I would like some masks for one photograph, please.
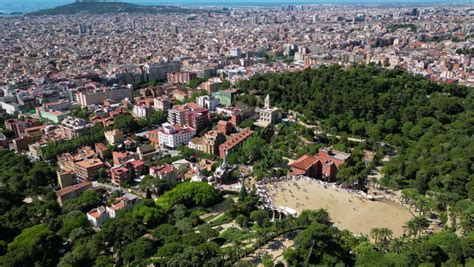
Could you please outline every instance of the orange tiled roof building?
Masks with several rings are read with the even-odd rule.
[[[335,180],[336,176],[339,166],[346,162],[350,158],[351,154],[335,150],[331,148],[324,147],[319,150],[318,154],[314,156],[310,155],[304,155],[299,158],[289,165],[291,169],[289,172],[289,175],[303,175],[314,178],[322,179],[329,182],[333,182]]]
[[[223,143],[219,145],[219,157],[224,158],[227,153],[230,153],[236,150],[242,145],[244,141],[253,135],[253,131],[249,128],[247,128],[242,131],[231,136],[228,140]]]

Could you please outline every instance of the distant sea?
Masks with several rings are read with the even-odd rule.
[[[226,0],[228,1],[220,0],[213,1],[211,0],[128,0],[120,2],[126,2],[145,5],[168,5],[188,7],[208,7],[212,6],[225,7],[250,6],[266,6],[289,5],[329,4],[420,4],[424,3],[453,4],[474,4],[474,0],[452,0],[448,1],[444,0]],[[45,9],[52,8],[56,6],[67,4],[74,2],[73,0],[0,0],[0,13],[9,14],[13,12],[18,12],[25,13]]]

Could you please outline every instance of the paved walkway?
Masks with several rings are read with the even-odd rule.
[[[329,137],[331,137],[333,136],[339,139],[342,138],[338,135],[334,135],[327,133],[326,133],[323,131],[321,129],[318,125],[310,125],[303,122],[299,120],[298,120],[295,122],[305,127],[310,129],[314,129],[314,133],[317,134],[325,134]],[[364,142],[367,140],[365,139],[354,137],[348,137],[347,139],[352,142]]]
[[[119,186],[114,186],[116,185],[102,183],[97,181],[93,181],[92,184],[93,187],[100,187],[105,188],[112,191],[121,191],[134,195],[139,198],[145,198],[145,194],[131,189],[125,188],[123,188]]]
[[[244,260],[249,261],[254,264],[260,266],[262,266],[259,258],[265,254],[270,254],[275,262],[280,261],[286,262],[283,257],[283,252],[294,245],[294,239],[296,238],[298,231],[292,231],[294,232],[287,233],[279,236],[271,240],[266,244],[261,247],[254,252],[243,259]]]

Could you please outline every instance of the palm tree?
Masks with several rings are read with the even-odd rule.
[[[448,207],[447,212],[449,216],[451,223],[451,225],[452,229],[456,230],[458,225],[457,217],[460,215],[460,211],[455,207]]]
[[[405,223],[404,227],[405,231],[407,231],[409,236],[412,236],[416,237],[422,233],[430,224],[429,220],[426,217],[422,216],[415,216],[415,217]]]
[[[266,241],[267,238],[269,233],[270,233],[270,229],[263,227],[265,228],[259,228],[257,229],[257,233],[259,237],[256,237],[260,240]],[[260,244],[260,241],[259,242]]]
[[[428,195],[432,197],[433,205],[433,210],[446,211],[447,211],[447,204],[448,204],[450,199],[448,194],[434,191],[428,191],[427,194]]]
[[[424,196],[420,196],[415,202],[415,206],[421,213],[423,215],[431,214],[433,210],[436,210],[436,204],[434,200],[432,198]]]
[[[383,227],[384,228],[373,228],[370,233],[372,237],[376,243],[380,243],[385,247],[392,238],[393,234],[393,232],[391,229]]]
[[[279,232],[283,230],[284,229],[285,229],[286,224],[285,220],[276,220],[274,223],[275,228],[276,226],[276,231]]]
[[[404,239],[402,238],[396,238],[391,241],[389,246],[391,251],[395,252],[396,253],[400,253],[406,249],[407,247],[407,245]]]
[[[424,216],[416,216],[415,218],[417,225],[418,230],[418,234],[424,233],[422,232],[425,230],[429,227],[430,223],[430,221]]]
[[[381,229],[383,228],[373,228],[372,230],[371,228],[370,234],[373,239],[374,239],[375,243],[378,243],[380,241],[381,233]]]
[[[382,242],[386,243],[390,241],[392,239],[393,235],[393,231],[390,229],[385,227],[380,229],[380,237],[382,241]]]
[[[290,229],[295,226],[295,222],[296,222],[295,218],[292,216],[288,216],[283,220],[284,224],[284,229],[286,230]]]
[[[312,240],[310,249],[306,259],[305,262],[304,266],[307,266],[313,250],[313,248],[315,244],[315,240]]]
[[[412,219],[408,221],[403,225],[403,227],[405,232],[409,237],[416,236],[417,231],[417,227],[416,222]]]
[[[415,189],[406,189],[402,190],[402,200],[409,205],[410,209],[412,208],[415,203],[415,202],[419,195],[418,192],[417,193]]]

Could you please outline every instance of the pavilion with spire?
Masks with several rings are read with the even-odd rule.
[[[259,118],[255,124],[256,125],[261,127],[265,127],[269,125],[270,124],[275,124],[281,121],[281,113],[279,108],[271,106],[270,97],[268,94],[265,98],[264,103],[264,108],[259,110]]]
[[[214,181],[218,184],[224,183],[225,179],[229,178],[231,173],[235,170],[236,166],[234,165],[230,165],[227,163],[227,159],[228,151],[226,150],[225,149],[223,161],[221,165],[217,168],[216,169],[212,177]]]

